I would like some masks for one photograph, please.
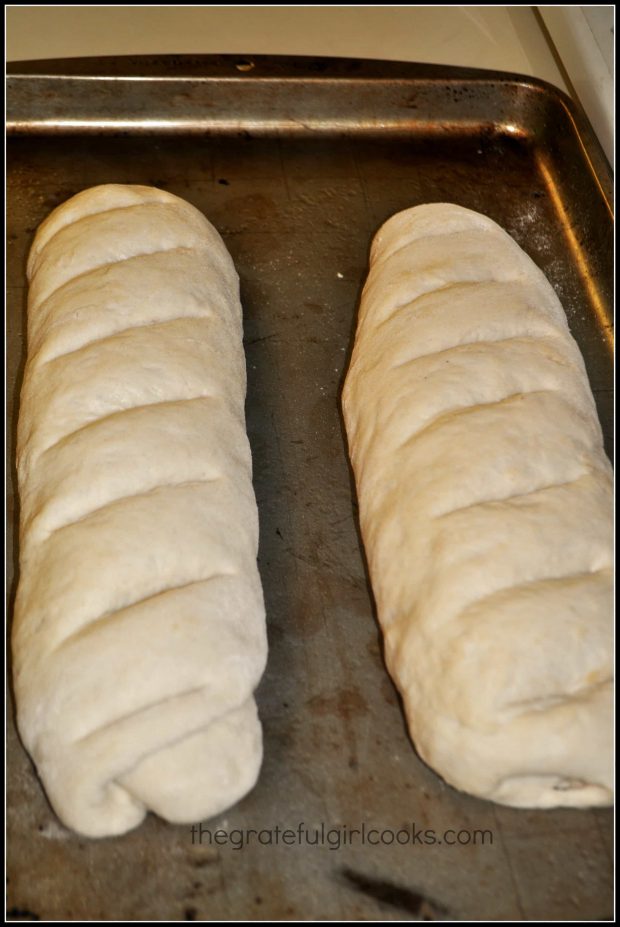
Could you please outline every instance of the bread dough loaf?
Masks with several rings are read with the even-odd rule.
[[[607,805],[612,798],[612,476],[581,354],[570,334],[561,304],[543,274],[499,225],[479,214],[448,203],[407,209],[388,220],[374,239],[351,361],[343,393],[343,410],[359,500],[361,527],[389,669],[403,698],[411,736],[421,757],[453,786],[480,797],[520,807]]]
[[[56,812],[67,826],[88,836],[116,835],[138,825],[149,809],[173,822],[192,822],[214,815],[240,799],[255,784],[262,757],[262,738],[253,693],[267,660],[264,605],[257,565],[258,522],[244,412],[246,381],[238,276],[219,234],[193,206],[163,191],[142,186],[103,185],[82,192],[54,211],[38,230],[29,257],[28,349],[18,427],[18,472],[20,499],[20,574],[13,629],[14,679],[18,726]]]

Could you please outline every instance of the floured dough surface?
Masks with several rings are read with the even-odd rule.
[[[373,241],[369,273],[362,296],[354,348],[343,394],[343,409],[359,501],[361,526],[389,669],[403,697],[411,736],[421,757],[454,787],[508,805],[531,807],[606,805],[612,801],[612,475],[584,365],[557,297],[541,271],[498,225],[479,214],[448,203],[407,209],[388,220]]]
[[[256,782],[262,757],[262,737],[253,694],[267,660],[264,607],[257,565],[258,523],[244,413],[246,382],[238,276],[219,234],[191,204],[163,191],[143,186],[105,185],[82,192],[54,211],[38,230],[29,256],[28,355],[21,396],[18,432],[18,470],[20,501],[20,574],[13,628],[14,680],[19,732],[35,763],[53,807],[67,826],[92,837],[121,833],[137,825],[149,809],[174,822],[193,822],[212,816],[239,800]]]

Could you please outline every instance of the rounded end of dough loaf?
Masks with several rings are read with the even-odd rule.
[[[437,202],[410,207],[390,217],[379,229],[373,238],[370,254],[370,265],[388,258],[418,240],[464,234],[483,235],[488,241],[488,249],[502,245],[510,253],[513,264],[513,279],[534,280],[545,303],[551,301],[553,314],[558,314],[561,319],[565,317],[556,293],[538,265],[533,262],[517,241],[500,225],[488,216],[454,203]]]
[[[508,237],[506,232],[498,224],[488,217],[468,208],[452,203],[438,202],[423,204],[407,208],[393,215],[385,221],[374,236],[371,249],[371,262],[396,250],[401,246],[422,238],[442,236],[474,229],[487,230]]]
[[[215,720],[205,728],[180,738],[175,742],[143,757],[134,768],[110,781],[97,780],[95,767],[86,759],[69,755],[64,763],[55,762],[53,772],[49,766],[42,769],[47,792],[56,813],[65,826],[87,837],[98,838],[120,835],[137,827],[149,811],[172,823],[183,824],[195,823],[212,817],[231,807],[247,794],[256,783],[262,762],[262,731],[255,702],[252,696],[242,706]]]
[[[206,728],[146,758],[133,770],[119,779],[120,783],[135,800],[168,821],[179,824],[193,823],[215,816],[233,805],[246,795],[256,783],[262,760],[262,731],[254,698],[250,699],[239,708],[213,722]]]
[[[28,257],[26,269],[28,280],[32,279],[42,252],[53,237],[68,226],[82,219],[110,211],[148,204],[173,204],[195,215],[221,241],[219,234],[202,213],[191,204],[182,198],[155,187],[131,184],[101,184],[81,191],[54,209],[37,229]]]
[[[549,708],[527,711],[503,721],[498,717],[484,726],[462,724],[454,717],[434,715],[433,720],[420,725],[420,712],[405,698],[409,730],[419,756],[452,787],[480,798],[516,808],[540,809],[601,807],[613,804],[613,746],[611,737],[612,690],[610,685],[604,685],[579,701],[568,699]]]

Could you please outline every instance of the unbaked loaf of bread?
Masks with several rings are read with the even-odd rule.
[[[388,220],[374,239],[351,361],[343,393],[343,410],[359,500],[361,528],[389,669],[403,697],[411,736],[421,757],[453,786],[480,797],[515,806],[536,807],[605,805],[612,800],[612,477],[584,364],[557,296],[540,270],[499,226],[482,215],[448,203],[407,209]]]
[[[253,787],[260,768],[263,742],[253,694],[267,660],[264,607],[257,565],[258,522],[244,412],[246,381],[238,276],[219,234],[192,205],[163,191],[143,186],[106,185],[83,191],[53,212],[38,230],[29,256],[28,353],[21,396],[17,454],[20,501],[20,574],[13,628],[14,684],[18,726],[56,812],[67,826],[89,836],[119,834],[137,825],[149,809],[173,822],[193,822],[223,811]]]

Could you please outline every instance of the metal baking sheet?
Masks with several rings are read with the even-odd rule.
[[[399,698],[387,673],[357,526],[356,505],[338,402],[371,240],[379,225],[395,211],[423,202],[451,201],[486,213],[508,230],[548,276],[558,293],[583,353],[611,454],[612,424],[612,237],[610,169],[583,114],[555,88],[533,79],[500,73],[378,62],[228,56],[78,60],[10,65],[8,80],[8,237],[9,613],[14,598],[17,566],[14,436],[25,351],[25,260],[35,229],[51,209],[85,187],[106,182],[152,184],[184,197],[202,210],[221,232],[241,274],[248,376],[247,416],[261,529],[260,567],[267,604],[270,657],[257,697],[264,728],[265,760],[258,786],[242,802],[208,825],[212,838],[149,816],[140,828],[120,838],[90,841],[63,830],[52,812],[8,717],[8,912],[11,919],[345,919],[598,920],[612,915],[612,818],[610,810],[524,812],[477,800],[452,790],[418,759],[407,735]],[[283,839],[285,828],[303,836]]]

